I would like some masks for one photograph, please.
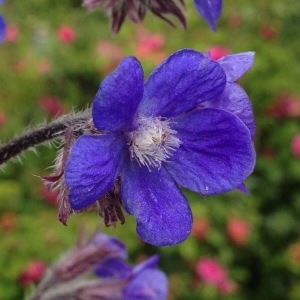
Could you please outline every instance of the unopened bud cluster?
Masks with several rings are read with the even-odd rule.
[[[127,300],[134,299],[161,300],[167,299],[168,289],[168,281],[164,273],[156,268],[158,261],[158,257],[154,256],[133,268],[128,262],[127,264],[127,249],[125,245],[115,237],[108,236],[102,233],[97,233],[88,241],[83,241],[81,237],[76,245],[57,262],[47,270],[46,274],[34,293],[28,300],[66,300],[70,299],[85,300]]]

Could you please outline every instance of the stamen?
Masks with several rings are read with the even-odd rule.
[[[150,171],[151,166],[152,167],[160,168],[162,162],[166,161],[181,144],[180,140],[176,136],[176,131],[170,128],[168,119],[163,119],[160,117],[140,117],[138,121],[138,128],[134,131],[129,134],[130,141],[129,143],[129,147],[131,155],[131,159],[136,159],[140,165],[147,166]]]
[[[125,224],[125,218],[122,209],[122,204],[120,196],[120,184],[118,179],[115,184],[114,188],[101,198],[98,202],[99,215],[104,219],[104,223],[106,227],[113,225],[115,228],[117,223],[119,220],[121,224]]]

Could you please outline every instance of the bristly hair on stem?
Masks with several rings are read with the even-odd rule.
[[[59,191],[58,200],[58,208],[59,206],[58,216],[59,220],[65,225],[67,225],[67,221],[72,213],[81,211],[75,211],[71,208],[69,200],[69,190],[66,185],[64,175],[67,162],[72,148],[77,139],[82,135],[87,134],[94,134],[98,135],[103,133],[94,126],[90,108],[85,111],[80,113],[67,115],[61,117],[46,125],[43,125],[36,129],[27,132],[23,135],[14,139],[6,145],[0,146],[0,165],[17,156],[23,152],[31,148],[33,149],[40,144],[47,143],[59,138],[62,142],[61,149],[59,150],[55,160],[54,171],[50,176],[40,176],[49,190],[55,191]],[[119,195],[119,188],[116,183],[114,189],[101,198],[101,204],[97,207],[99,214],[104,220],[106,226],[115,225],[119,221],[124,225],[125,219],[122,210],[122,204]]]
[[[0,146],[0,165],[17,156],[23,152],[40,144],[48,142],[60,137],[64,136],[67,130],[72,125],[80,136],[81,135],[80,128],[81,128],[80,124],[86,123],[91,120],[91,116],[90,109],[86,111],[81,113],[70,115],[66,115],[57,119],[50,123],[42,126],[41,127],[27,132],[23,135],[12,140],[8,143]]]

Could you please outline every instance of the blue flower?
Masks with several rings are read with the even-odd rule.
[[[118,258],[109,258],[95,266],[95,273],[103,280],[109,281],[108,279],[120,280],[121,282],[126,283],[123,289],[121,298],[124,300],[165,300],[168,296],[168,279],[164,273],[156,268],[158,263],[159,258],[156,254],[135,267],[133,267],[125,261]],[[116,295],[113,295],[114,299],[116,299]]]
[[[217,27],[217,21],[220,17],[222,12],[222,0],[194,0],[196,7],[198,11],[204,19],[208,22],[210,26],[213,31],[216,31]]]
[[[239,53],[237,54],[228,55],[218,60],[218,62],[223,69],[226,75],[226,84],[224,90],[220,96],[214,101],[208,101],[202,104],[205,107],[211,107],[226,110],[238,116],[244,123],[250,131],[252,139],[254,139],[256,128],[254,117],[253,108],[252,104],[247,94],[241,86],[234,81],[238,80],[241,77],[253,66],[254,62],[254,57],[255,53],[250,51],[250,52]],[[207,54],[209,57],[211,56]]]
[[[142,66],[136,58],[130,57],[123,60],[117,69],[103,81],[94,100],[92,110],[93,119],[97,134],[85,134],[76,141],[70,155],[65,171],[65,178],[69,191],[69,201],[74,210],[85,209],[100,199],[113,188],[117,180],[121,183],[120,193],[122,204],[127,212],[135,216],[137,221],[137,232],[144,241],[157,246],[177,244],[186,239],[191,231],[192,215],[189,205],[180,188],[181,186],[204,195],[208,195],[224,193],[240,187],[253,170],[255,162],[255,153],[250,131],[242,119],[237,114],[230,112],[231,107],[217,108],[213,107],[214,103],[218,106],[224,90],[236,76],[230,79],[230,70],[236,74],[234,63],[227,71],[226,66],[212,60],[206,55],[190,49],[184,49],[173,54],[152,72],[145,84]],[[211,103],[211,107],[205,107],[206,103]]]
[[[4,40],[6,35],[6,26],[7,28],[6,22],[2,15],[0,15],[0,42],[1,44]],[[5,1],[6,0],[0,0],[0,5],[2,5]]]

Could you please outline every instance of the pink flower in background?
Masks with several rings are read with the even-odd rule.
[[[138,35],[137,44],[135,47],[135,56],[140,59],[147,60],[149,60],[154,63],[157,64],[161,63],[167,56],[167,54],[164,50],[165,40],[165,36],[159,33],[155,34],[150,33],[150,32],[145,29],[142,28],[138,30],[137,35]]]
[[[211,284],[215,286],[218,290],[220,294],[224,295],[231,294],[236,290],[236,285],[228,276],[227,268],[226,270],[216,259],[209,257],[203,257],[196,265],[196,270],[195,268],[196,273],[201,280],[205,283]]]
[[[226,280],[228,276],[227,271],[218,261],[213,258],[207,257],[205,257],[200,260],[196,265],[196,273],[200,278],[203,281],[214,285],[217,286],[219,285]]]
[[[259,33],[260,33],[261,36],[267,40],[273,40],[277,38],[278,37],[278,33],[276,29],[270,25],[263,25],[260,29]]]
[[[235,245],[239,246],[243,246],[247,243],[249,235],[251,231],[251,225],[246,221],[242,219],[238,218],[233,218],[231,219],[230,219],[227,225],[227,233],[229,237]]]
[[[229,27],[233,28],[237,28],[241,26],[242,24],[242,20],[241,16],[237,13],[234,12],[229,15],[228,23]]]
[[[295,135],[292,141],[291,149],[294,156],[298,158],[300,157],[300,134],[296,134],[298,135]]]
[[[6,122],[6,116],[4,112],[2,111],[0,111],[0,126],[3,126]]]
[[[226,295],[233,294],[235,292],[237,288],[237,284],[233,281],[232,280],[227,278],[227,279],[220,283],[218,286],[219,293],[222,295]]]
[[[9,43],[14,42],[16,42],[19,38],[20,34],[19,29],[17,26],[12,24],[13,25],[8,25],[6,29],[5,41]]]
[[[14,231],[17,228],[18,224],[18,218],[16,214],[17,213],[11,212],[5,212],[7,213],[0,214],[0,230],[6,231],[6,232],[10,231]]]
[[[199,241],[203,241],[205,240],[210,229],[210,225],[208,220],[200,218],[196,219],[194,219],[192,230],[191,234]]]
[[[49,95],[47,95],[40,98],[38,104],[40,108],[41,108],[48,113],[50,117],[56,117],[64,114],[68,111],[67,110],[61,100],[57,97]]]
[[[76,37],[76,35],[74,30],[71,26],[65,25],[61,25],[63,26],[59,27],[57,32],[59,40],[64,43],[67,44],[71,44],[75,41]]]
[[[140,58],[142,58],[146,57],[154,52],[156,52],[162,49],[165,44],[165,38],[163,34],[152,34],[147,31],[148,30],[142,29],[138,31],[138,43],[136,51],[136,55]]]
[[[274,104],[270,106],[267,110],[267,114],[272,117],[281,118],[289,118],[300,117],[300,99],[294,95],[293,95],[289,93],[282,93],[276,99]]]
[[[213,60],[217,60],[221,58],[230,54],[230,52],[229,48],[222,46],[214,46],[209,49],[209,50],[211,57]]]
[[[123,51],[121,47],[109,41],[105,40],[102,40],[97,43],[97,49],[96,47],[97,54],[99,58],[101,61],[101,67],[100,72],[104,74],[108,74],[113,71],[120,62],[124,57],[124,55]]]
[[[21,273],[19,277],[19,281],[20,285],[25,286],[31,285],[38,282],[41,279],[45,272],[46,268],[47,267],[45,263],[39,260],[36,259],[31,261],[25,270]]]
[[[291,260],[294,265],[294,263],[296,264],[300,264],[300,241],[298,241],[296,242],[289,247],[288,251],[289,257]]]
[[[46,202],[52,206],[56,207],[57,206],[58,196],[59,192],[57,191],[51,191],[45,186],[43,186],[38,192],[39,196]]]
[[[261,155],[268,159],[272,159],[276,156],[276,152],[274,148],[269,146],[267,146],[261,149]]]
[[[37,65],[37,69],[40,74],[44,74],[44,75],[49,73],[51,71],[52,67],[51,63],[47,60],[43,60],[39,61]]]
[[[97,53],[102,57],[106,59],[110,59],[112,61],[118,62],[118,63],[123,59],[124,55],[123,50],[118,46],[109,41],[103,40],[102,40],[97,43]]]
[[[21,58],[22,59],[19,59],[14,62],[12,67],[15,72],[20,73],[22,72],[27,68],[28,64],[26,60]]]

